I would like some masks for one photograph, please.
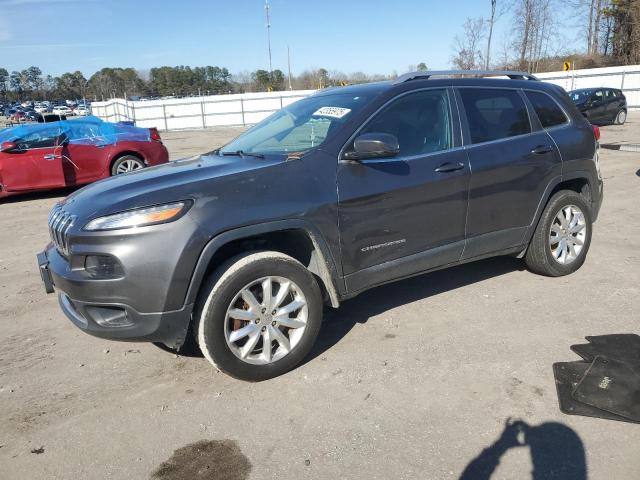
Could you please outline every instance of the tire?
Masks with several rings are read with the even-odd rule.
[[[133,155],[124,155],[116,159],[112,166],[111,171],[111,175],[114,176],[124,173],[141,169],[145,167],[144,161],[138,157]]]
[[[627,114],[625,110],[621,109],[617,114],[615,118],[614,123],[618,125],[623,125],[626,121]]]
[[[583,196],[576,192],[568,190],[562,190],[552,196],[543,212],[525,255],[525,263],[530,270],[538,274],[555,277],[567,275],[574,272],[580,268],[584,262],[590,246],[592,231],[592,220],[590,208]],[[560,215],[567,223],[563,224],[560,219]],[[566,221],[568,212],[570,220]],[[564,238],[564,249],[562,242]],[[571,227],[575,220],[575,225]]]
[[[296,367],[311,350],[318,335],[322,319],[323,303],[320,289],[312,274],[296,260],[279,252],[267,251],[247,253],[230,259],[208,278],[201,290],[194,314],[195,328],[198,344],[203,354],[217,369],[236,378],[249,381],[260,381],[278,376]],[[273,301],[267,301],[265,283],[268,279]],[[287,296],[279,300],[278,295],[288,280]],[[300,306],[286,314],[272,315],[276,311],[282,311]],[[270,350],[263,349],[266,341],[270,341]],[[246,295],[247,289],[253,297]]]

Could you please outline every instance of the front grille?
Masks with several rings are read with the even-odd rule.
[[[60,253],[65,256],[69,256],[69,245],[67,233],[74,223],[77,217],[66,212],[60,207],[56,205],[49,215],[48,222],[49,231],[52,241]]]

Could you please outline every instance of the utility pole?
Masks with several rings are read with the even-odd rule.
[[[272,60],[271,47],[270,30],[271,26],[270,21],[270,10],[269,1],[265,0],[265,8],[264,6],[266,17],[266,21],[268,45],[269,64],[269,68],[270,78],[272,75]]]
[[[288,82],[289,90],[292,90],[292,83],[291,68],[290,53],[290,49],[288,45],[287,46],[288,66]]]
[[[491,14],[489,24],[489,31],[487,45],[485,60],[485,69],[488,70],[490,62],[490,56],[492,36],[495,19],[496,9],[496,0],[491,0]]]

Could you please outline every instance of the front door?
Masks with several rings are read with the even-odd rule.
[[[72,174],[72,183],[77,184],[85,184],[96,180],[108,175],[107,149],[110,145],[107,139],[103,135],[99,124],[80,122],[68,122],[65,128],[66,141],[62,150],[62,154],[68,169]]]
[[[57,146],[61,131],[59,126],[43,126],[37,125],[19,137],[12,140],[18,147],[10,152],[3,152],[3,181],[8,191],[21,191],[61,187],[65,186],[65,178],[60,150]]]
[[[339,222],[344,273],[348,291],[355,292],[374,285],[456,261],[460,258],[464,245],[469,173],[467,157],[459,142],[458,118],[451,106],[451,94],[446,88],[415,91],[402,95],[391,101],[360,130],[356,136],[368,133],[388,133],[397,137],[401,151],[396,157],[355,161],[340,160],[338,170]],[[345,150],[353,148],[351,143]]]
[[[590,107],[588,110],[589,115],[588,117],[591,122],[606,122],[608,114],[607,113],[607,108],[604,90],[600,89],[600,90],[595,91],[590,100]]]

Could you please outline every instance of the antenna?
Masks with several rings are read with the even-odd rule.
[[[269,67],[270,74],[272,74],[272,60],[271,47],[270,30],[271,26],[270,21],[270,8],[269,1],[265,0],[265,6],[264,6],[266,17],[267,36],[268,42]]]

